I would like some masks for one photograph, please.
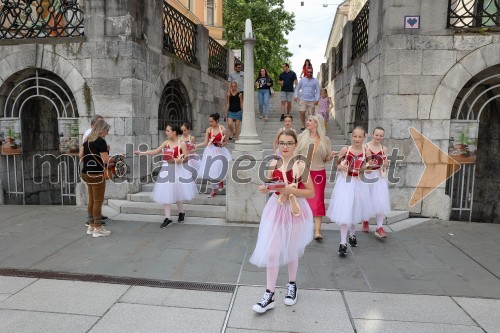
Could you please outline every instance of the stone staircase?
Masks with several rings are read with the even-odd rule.
[[[215,198],[207,198],[211,188],[202,188],[201,182],[197,181],[198,190],[203,190],[194,199],[183,205],[186,212],[186,221],[189,222],[190,217],[225,219],[226,215],[226,201],[225,190],[219,192]],[[120,200],[108,199],[108,206],[120,214],[141,215],[155,215],[159,217],[164,216],[163,205],[151,202],[149,197],[154,185],[153,183],[142,185],[141,192],[133,194],[129,194],[127,200]],[[283,126],[279,120],[280,116],[280,101],[279,96],[271,97],[270,108],[270,113],[269,122],[256,118],[256,129],[263,143],[264,152],[266,156],[272,154],[273,141],[275,137],[277,130]],[[333,150],[337,151],[347,144],[347,142],[339,127],[331,120],[327,127],[327,136],[331,139],[333,146]],[[325,198],[325,203],[328,208],[328,203],[330,199],[333,188],[334,174],[332,178],[332,162],[327,163],[327,177],[332,180],[327,183]],[[300,119],[298,113],[298,103],[292,103],[292,114],[294,118],[293,126],[296,130],[300,129]],[[392,212],[388,218],[388,222],[396,222],[409,217],[407,212]],[[179,215],[175,203],[172,207],[172,216]],[[234,141],[229,141],[227,147],[230,151],[234,150]],[[258,116],[258,106],[257,95],[255,94],[255,102],[256,116]],[[196,138],[197,142],[201,142],[204,138],[198,135]],[[196,152],[201,156],[203,153],[203,148]]]

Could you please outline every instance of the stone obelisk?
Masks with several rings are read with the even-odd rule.
[[[257,132],[255,122],[254,97],[254,45],[256,41],[253,34],[251,20],[247,19],[245,25],[245,31],[243,36],[244,52],[244,97],[242,127],[241,133],[238,140],[235,145],[235,149],[232,154],[233,159],[229,164],[226,194],[226,214],[227,222],[231,222],[256,223],[260,221],[260,217],[266,202],[266,196],[260,193],[259,186],[264,181],[259,178],[259,170],[262,166],[264,154],[262,147],[262,143]]]

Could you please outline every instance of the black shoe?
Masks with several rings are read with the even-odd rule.
[[[179,213],[178,222],[179,223],[185,222],[184,221],[185,217],[185,213]]]
[[[297,300],[297,287],[295,283],[290,282],[290,283],[287,284],[287,293],[284,300],[285,305],[289,305],[290,306],[295,304]]]
[[[341,243],[339,247],[338,254],[343,257],[346,256],[347,252],[347,245]]]
[[[166,217],[164,221],[161,225],[161,228],[164,228],[171,224],[173,221],[171,219],[167,218]]]
[[[306,128],[301,128],[300,130],[301,134],[305,129]]]
[[[353,235],[349,237],[348,240],[349,243],[351,247],[356,247],[357,245],[357,240],[355,235]]]
[[[282,113],[281,116],[280,121],[284,121],[285,117],[284,113],[283,115]]]
[[[101,221],[105,221],[109,220],[109,217],[105,216],[102,216],[101,219]]]
[[[252,309],[256,312],[259,313],[263,313],[270,309],[274,308],[275,303],[274,302],[274,292],[271,292],[267,289],[261,301],[254,305],[253,305]]]

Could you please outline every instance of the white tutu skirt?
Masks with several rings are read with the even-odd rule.
[[[338,172],[336,182],[332,194],[326,215],[333,221],[338,224],[352,225],[367,220],[374,215],[374,214],[371,202],[371,197],[369,185],[360,180],[358,177],[345,177],[342,172]]]
[[[192,172],[183,164],[171,163],[173,164],[164,163],[159,173],[154,187],[150,197],[155,203],[172,204],[178,201],[189,201],[196,195],[198,191],[195,183],[192,178],[193,176]]]
[[[365,175],[366,179],[377,180],[369,184],[371,196],[372,207],[375,214],[385,214],[391,211],[390,202],[388,183],[387,177],[382,177],[379,170],[374,170],[370,173]]]
[[[274,193],[269,199],[263,211],[260,223],[256,246],[250,261],[253,264],[259,267],[279,267],[297,259],[304,254],[305,247],[313,240],[313,214],[305,198],[297,198],[301,211],[299,216],[292,216],[289,200],[282,205],[278,205],[277,197]]]
[[[189,169],[193,176],[194,181],[197,178],[198,172],[200,165],[200,159],[199,155],[195,154],[189,154],[188,156],[188,160],[187,165],[189,166],[188,170]]]
[[[214,182],[219,182],[225,179],[228,172],[228,162],[231,161],[231,154],[227,148],[223,147],[217,147],[211,144],[206,147],[199,165],[198,172],[198,179],[205,179],[210,180]]]

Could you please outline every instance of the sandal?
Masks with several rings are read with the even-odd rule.
[[[323,236],[320,234],[316,234],[314,237],[315,240],[319,241],[323,240]]]

